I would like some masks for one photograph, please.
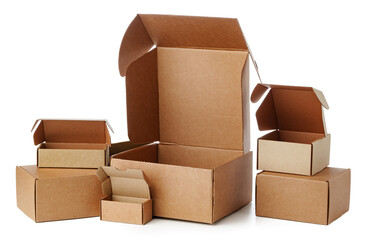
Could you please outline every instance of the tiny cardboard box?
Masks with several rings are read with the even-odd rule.
[[[323,111],[323,107],[329,109],[328,105],[322,92],[310,87],[300,87],[258,84],[253,91],[251,98],[252,102],[257,102],[264,94],[269,89],[268,93],[261,104],[256,113],[259,130],[275,130],[258,139],[257,148],[257,169],[278,172],[306,175],[313,175],[320,171],[329,165],[330,143],[330,134],[327,134],[326,129]]]
[[[70,169],[48,168],[38,168],[35,166],[16,166],[16,182],[17,206],[28,216],[36,222],[40,222],[80,218],[99,216],[99,200],[103,196],[100,182],[96,174],[96,169]]]
[[[149,187],[142,171],[135,169],[128,169],[124,171],[117,170],[116,168],[110,167],[100,167],[97,171],[97,175],[102,183],[102,190],[105,197],[101,199],[100,206],[100,220],[128,223],[137,224],[144,224],[148,222],[152,219],[152,202],[150,195]]]
[[[39,119],[34,125],[32,131],[35,129],[33,137],[34,139],[34,144],[39,146],[37,150],[37,163],[38,167],[80,168],[96,168],[110,164],[109,163],[109,148],[111,144],[111,140],[108,128],[112,130],[106,120],[43,120]]]
[[[307,176],[288,174],[269,172],[262,172],[257,174],[256,183],[256,215],[258,216],[275,218],[327,225],[335,220],[348,211],[350,199],[350,179],[351,174],[350,169],[346,169],[332,168],[328,167],[313,176]]]
[[[128,28],[122,41],[119,58],[119,68],[122,76],[126,76],[127,118],[129,139],[135,143],[160,142],[143,146],[112,156],[111,165],[121,170],[130,169],[141,169],[148,178],[153,202],[153,216],[209,223],[213,223],[239,209],[250,202],[252,197],[252,155],[250,151],[249,124],[249,71],[248,48],[237,19],[157,15],[137,15]]]

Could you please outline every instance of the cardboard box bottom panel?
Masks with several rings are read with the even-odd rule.
[[[331,137],[330,134],[324,134],[304,132],[289,131],[279,130],[275,130],[265,135],[258,139],[258,148],[257,169],[261,170],[286,173],[305,175],[311,176],[319,172],[329,165],[330,141]]]
[[[145,224],[152,220],[152,200],[150,199],[137,198],[111,195],[106,197],[101,200],[101,208],[100,219],[106,221],[121,222],[135,224]]]
[[[47,168],[37,168],[37,166],[18,166],[16,169],[16,181],[17,203],[18,208],[22,210],[25,214],[35,221],[40,222],[80,218],[99,216],[99,204],[100,200],[103,196],[100,182],[96,174],[96,169],[69,169]]]
[[[121,170],[132,169],[141,169],[148,178],[152,199],[154,200],[153,209],[154,216],[208,223],[213,223],[239,209],[251,201],[252,183],[252,152],[244,155],[242,151],[197,147],[193,147],[162,143],[143,146],[112,156],[111,162],[111,166]]]
[[[350,169],[328,168],[313,176],[305,176],[268,172],[262,172],[257,174],[256,183],[256,215],[258,216],[275,218],[327,225],[335,220],[348,211],[350,198],[350,178],[351,174]]]
[[[73,168],[96,168],[107,165],[109,162],[109,148],[108,144],[86,143],[42,143],[38,149],[38,167]]]

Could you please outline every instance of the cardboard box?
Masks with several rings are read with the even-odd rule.
[[[108,122],[104,120],[100,121],[94,120],[43,120],[41,119],[36,121],[32,129],[35,129],[33,137],[34,139],[34,144],[39,146],[37,150],[37,163],[38,167],[80,168],[97,168],[105,165],[109,165],[109,148],[111,144],[110,134],[109,133],[108,128],[112,130]]]
[[[323,111],[323,107],[329,109],[328,105],[322,92],[310,87],[301,87],[259,84],[258,84],[254,90],[251,97],[252,102],[257,102],[264,94],[269,89],[268,93],[258,109],[256,114],[259,130],[275,130],[258,139],[257,169],[278,172],[306,175],[313,175],[320,171],[329,165],[330,143],[330,134],[327,134]]]
[[[69,169],[47,168],[37,168],[37,166],[16,166],[16,182],[17,206],[28,216],[36,222],[40,222],[80,218],[99,216],[99,206],[100,198],[103,198],[100,181],[96,175],[96,169]]]
[[[329,167],[313,176],[305,176],[279,173],[269,172],[262,172],[257,174],[256,183],[256,216],[276,218],[320,224],[329,224],[348,211],[350,199],[350,178],[351,174],[350,169],[331,168]]]
[[[208,223],[212,223],[230,214],[251,202],[252,176],[252,155],[250,151],[249,124],[249,73],[248,48],[237,19],[152,15],[137,15],[127,30],[122,41],[119,58],[120,75],[126,76],[128,133],[130,140],[135,143],[158,142],[160,143],[140,147],[112,156],[111,165],[123,170],[131,168],[143,170],[149,180],[152,197],[154,201],[153,212],[155,216]]]
[[[145,179],[143,172],[141,170],[131,169],[124,171],[120,171],[112,167],[100,167],[97,172],[97,175],[102,183],[102,190],[104,195],[106,195],[101,201],[100,220],[119,222],[137,224],[144,224],[152,220],[152,201],[150,197],[150,193],[148,184]]]

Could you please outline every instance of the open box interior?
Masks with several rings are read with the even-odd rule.
[[[105,197],[101,200],[113,201],[129,203],[143,204],[149,201],[150,201],[150,199],[142,198],[131,197],[123,196],[114,195],[110,195]]]
[[[251,97],[251,101],[255,103],[260,100],[263,95],[268,91],[268,93],[259,107],[256,114],[259,130],[276,130],[260,138],[260,139],[292,142],[299,143],[311,143],[325,136],[327,132],[324,117],[323,108],[329,108],[326,100],[322,92],[316,89],[309,87],[286,86],[276,85],[258,84],[253,91]]]
[[[243,152],[238,150],[229,150],[210,148],[182,146],[171,144],[153,144],[139,147],[113,156],[114,159],[119,159],[148,162],[152,163],[172,165],[208,169],[214,169],[234,159],[243,155]]]
[[[108,144],[89,143],[42,143],[41,145],[40,143],[39,149],[70,149],[89,150],[105,150],[108,148]]]
[[[82,149],[89,150],[87,149],[105,150],[111,145],[111,141],[108,128],[112,130],[106,120],[44,120],[40,119],[35,122],[32,130],[35,129],[33,136],[35,146],[36,145],[40,144],[39,149]]]
[[[308,144],[310,144],[316,141],[325,137],[325,135],[323,134],[318,133],[300,132],[293,131],[279,130],[275,130],[259,138],[259,139],[264,140],[268,140],[279,141],[295,143]]]
[[[149,187],[141,170],[133,169],[128,169],[124,171],[120,171],[113,167],[100,167],[97,171],[97,176],[102,182],[102,188],[103,194],[107,196],[101,200],[104,200],[142,204],[150,200],[150,194]]]

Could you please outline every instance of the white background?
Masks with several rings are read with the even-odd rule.
[[[0,227],[2,236],[21,237],[44,239],[93,238],[113,239],[130,237],[155,239],[172,238],[184,239],[191,238],[280,238],[284,239],[345,238],[362,230],[365,211],[365,116],[365,70],[366,42],[365,25],[366,21],[365,6],[361,1],[289,1],[186,1],[68,1],[6,1],[0,0],[0,44],[1,164],[1,205]],[[311,86],[323,91],[331,108],[326,113],[327,129],[332,135],[330,166],[352,168],[351,210],[330,225],[326,226],[255,217],[253,203],[213,225],[165,219],[155,219],[144,227],[119,223],[102,222],[97,218],[52,222],[36,224],[16,208],[15,179],[15,166],[36,164],[36,148],[33,144],[30,130],[36,118],[84,118],[109,119],[116,133],[112,138],[113,142],[127,140],[124,79],[119,76],[117,60],[121,40],[126,29],[137,13],[149,13],[228,17],[238,18],[244,33],[258,62],[263,82],[279,84]],[[256,149],[256,140],[262,133],[258,132],[254,115],[258,104],[251,104],[251,119],[252,149]],[[259,80],[251,66],[251,90]]]

